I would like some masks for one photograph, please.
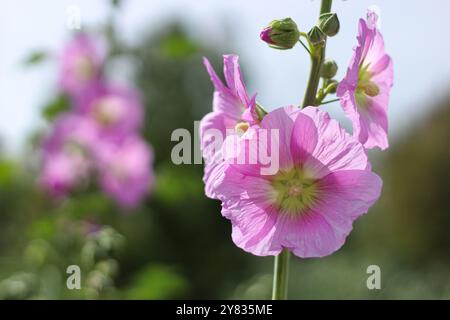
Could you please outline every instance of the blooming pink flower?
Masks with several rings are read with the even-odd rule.
[[[118,143],[109,143],[105,142],[98,146],[95,152],[98,163],[97,166],[100,173],[100,183],[103,189],[122,205],[126,207],[134,207],[149,193],[154,182],[154,177],[151,169],[153,160],[153,153],[149,146],[137,136],[133,135]]]
[[[100,51],[99,46],[94,40],[85,34],[78,34],[65,47],[61,55],[61,62],[60,85],[62,89],[73,97],[76,97],[83,93],[83,91],[100,81],[101,77],[103,63],[104,59],[103,55]]]
[[[82,98],[75,102],[75,110],[84,115],[90,118],[98,125],[99,132],[104,138],[112,137],[122,138],[127,135],[134,132],[140,128],[144,119],[144,110],[137,92],[129,88],[104,84],[99,84],[90,88]]]
[[[380,178],[369,170],[369,165],[365,149],[357,139],[351,136],[324,112],[310,106],[302,110],[293,106],[275,110],[264,117],[259,126],[252,127],[239,139],[234,153],[224,171],[224,178],[218,183],[214,184],[214,191],[222,203],[222,214],[232,222],[232,238],[237,246],[256,255],[278,255],[282,249],[287,248],[300,257],[320,257],[328,255],[339,249],[352,229],[352,222],[367,211],[380,196],[382,182]],[[239,164],[236,160],[240,153],[256,151],[249,146],[267,149],[270,154],[268,144],[260,144],[262,134],[273,130],[277,131],[279,136],[276,150],[279,154],[280,165],[276,173],[269,175],[261,174],[263,166],[260,162]],[[227,141],[235,137],[229,136],[223,147],[229,145]]]
[[[205,116],[201,121],[199,126],[202,153],[206,163],[203,180],[205,183],[205,192],[208,197],[214,198],[214,193],[210,187],[212,182],[217,180],[222,173],[224,163],[220,151],[220,145],[218,150],[213,150],[212,145],[215,141],[214,137],[208,134],[212,130],[216,130],[222,135],[222,139],[225,139],[228,130],[233,130],[240,123],[247,125],[255,125],[258,121],[258,117],[256,111],[256,96],[249,98],[243,81],[239,63],[239,57],[235,55],[224,55],[224,68],[225,84],[221,81],[208,60],[204,57],[204,63],[213,83],[215,89],[213,101],[213,111]]]
[[[369,10],[367,22],[362,19],[359,22],[359,27],[358,44],[354,51],[346,76],[338,86],[337,93],[347,117],[349,117],[353,124],[353,133],[364,145],[368,149],[378,147],[384,150],[388,147],[388,139],[387,134],[388,130],[387,111],[390,91],[393,84],[393,64],[391,58],[385,53],[383,37],[377,28],[377,15]]]
[[[39,180],[41,184],[54,196],[64,196],[82,183],[88,180],[92,169],[91,152],[92,147],[97,145],[98,139],[96,126],[93,122],[86,118],[72,114],[67,114],[57,119],[53,129],[49,136],[45,139],[43,147],[43,168]]]

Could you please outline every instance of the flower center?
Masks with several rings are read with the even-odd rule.
[[[63,143],[63,148],[64,152],[73,157],[81,157],[86,158],[88,157],[88,153],[87,148],[82,144],[84,143],[79,142],[75,139],[68,139]]]
[[[121,99],[113,96],[107,96],[109,97],[102,98],[95,103],[93,109],[93,113],[94,117],[101,125],[105,127],[109,127],[117,124],[124,115],[125,110],[123,102]]]
[[[285,214],[294,215],[300,215],[305,213],[309,209],[313,207],[319,196],[319,187],[316,179],[303,168],[299,167],[294,167],[287,170],[281,170],[272,178],[271,183],[273,190],[272,199],[280,211]]]
[[[240,136],[241,136],[248,130],[250,126],[248,122],[240,122],[236,124],[235,128],[235,132]]]
[[[86,82],[90,80],[94,75],[95,71],[95,66],[93,61],[87,56],[79,56],[75,58],[73,63],[74,67],[75,75],[78,80],[82,82]]]
[[[374,97],[379,96],[380,90],[377,84],[372,81],[373,74],[368,70],[370,64],[366,64],[361,66],[359,71],[358,82],[355,94],[357,105],[362,108],[367,108],[369,105],[369,97]]]
[[[114,177],[118,180],[122,182],[124,182],[128,180],[129,176],[129,170],[127,170],[126,166],[118,162],[112,165],[111,165],[110,169]]]

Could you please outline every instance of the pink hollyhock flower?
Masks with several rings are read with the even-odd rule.
[[[47,155],[47,159],[44,162],[40,177],[39,182],[50,194],[56,198],[59,198],[64,196],[71,191],[77,186],[88,180],[90,169],[90,162],[82,155],[80,154],[76,155],[62,151]]]
[[[109,194],[122,205],[126,207],[134,207],[149,193],[154,182],[154,176],[151,168],[153,160],[153,154],[151,148],[142,140],[137,136],[132,136],[128,137],[120,143],[104,143],[98,146],[96,150],[96,158],[98,161],[98,169],[100,173],[100,183],[104,191]]]
[[[43,147],[43,167],[39,178],[40,184],[44,186],[54,196],[63,196],[84,182],[88,181],[90,173],[92,169],[91,152],[93,146],[97,145],[97,130],[95,124],[87,118],[72,114],[66,114],[57,120],[53,129],[49,136],[45,139]]]
[[[369,11],[367,21],[361,19],[359,22],[358,44],[354,51],[346,76],[338,86],[337,93],[347,117],[349,117],[353,124],[353,133],[367,149],[378,147],[384,150],[388,147],[388,128],[387,111],[389,100],[390,91],[393,84],[393,64],[391,58],[385,53],[383,37],[377,28],[377,15],[373,12]]]
[[[232,238],[237,246],[256,255],[278,255],[285,247],[300,257],[321,257],[331,254],[342,246],[351,230],[353,221],[366,212],[380,196],[382,182],[380,178],[369,170],[369,165],[365,149],[357,139],[351,136],[324,112],[310,106],[302,110],[292,106],[275,110],[264,117],[259,127],[255,126],[251,128],[239,139],[229,136],[223,146],[231,145],[228,140],[237,139],[236,150],[227,162],[222,181],[214,186],[214,191],[222,202],[222,214],[232,222]],[[255,146],[270,153],[269,143],[261,143],[263,135],[274,130],[279,133],[275,149],[279,154],[279,167],[276,173],[268,175],[261,174],[263,166],[260,161],[239,164],[236,160],[245,151],[248,155],[255,151]]]
[[[139,129],[143,123],[144,117],[144,112],[139,95],[132,89],[119,86],[115,86],[100,84],[99,85],[91,87],[85,95],[75,103],[75,109],[80,113],[92,119],[98,126],[100,135],[105,136],[121,138]]]
[[[222,173],[224,164],[221,153],[221,146],[217,145],[216,136],[209,134],[214,131],[220,134],[222,141],[226,136],[228,132],[234,132],[236,126],[241,125],[245,129],[249,126],[257,124],[259,122],[256,110],[256,95],[251,98],[248,95],[243,81],[239,63],[239,57],[235,55],[224,55],[224,74],[226,85],[222,82],[212,67],[208,59],[204,58],[204,63],[215,89],[213,101],[213,111],[205,116],[201,121],[199,129],[202,154],[206,162],[203,180],[206,186],[205,191],[206,195],[211,198],[215,197],[213,192],[210,187],[212,182],[217,180]]]
[[[61,62],[60,85],[63,90],[74,97],[78,96],[89,87],[99,82],[101,78],[102,70],[102,66],[104,61],[104,57],[99,48],[99,44],[95,42],[96,41],[85,34],[78,34],[65,47],[61,55]]]

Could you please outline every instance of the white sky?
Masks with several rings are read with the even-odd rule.
[[[227,25],[231,27],[233,42],[229,47],[241,56],[241,63],[246,65],[247,74],[243,76],[252,81],[251,93],[258,91],[258,100],[269,109],[299,102],[302,97],[309,68],[309,60],[300,47],[290,51],[278,51],[269,48],[259,40],[259,32],[270,20],[291,16],[304,31],[312,26],[316,19],[320,0],[244,0],[124,0],[125,4],[120,14],[119,23],[124,37],[134,43],[150,24],[156,26],[170,17],[179,17],[187,23],[192,32],[211,41],[224,38]],[[450,51],[450,39],[448,35],[450,28],[450,1],[444,0],[368,0],[335,0],[333,6],[341,21],[341,31],[337,37],[330,39],[327,52],[340,65],[339,78],[343,75],[355,44],[358,18],[365,16],[366,8],[375,3],[381,10],[381,21],[387,50],[394,59],[395,81],[389,112],[391,132],[394,136],[424,115],[438,98],[444,96],[450,84],[450,65],[448,55]],[[33,49],[59,49],[68,33],[66,26],[66,8],[71,5],[77,5],[81,9],[83,25],[90,25],[104,20],[108,11],[108,1],[24,0],[0,0],[1,7],[0,14],[0,139],[8,151],[16,153],[20,151],[26,138],[40,123],[40,108],[48,99],[56,80],[56,65],[48,64],[38,68],[24,69],[19,62]],[[338,105],[334,104],[326,107],[334,116],[343,117]]]

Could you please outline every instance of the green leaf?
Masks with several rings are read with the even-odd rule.
[[[48,56],[47,52],[41,51],[34,51],[36,52],[32,52],[29,56],[24,59],[24,65],[28,66],[35,65],[36,65],[45,61],[48,57]]]
[[[44,107],[42,111],[42,115],[47,121],[51,121],[53,120],[59,115],[63,112],[69,111],[70,105],[69,101],[67,97],[63,95],[60,95],[54,100],[49,103]]]

